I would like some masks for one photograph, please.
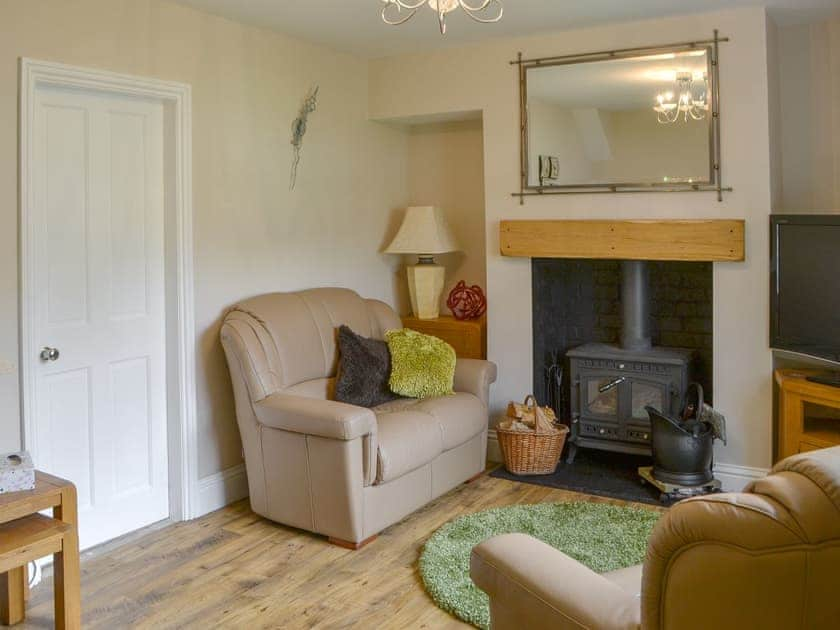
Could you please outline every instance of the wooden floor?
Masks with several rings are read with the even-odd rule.
[[[383,532],[375,542],[359,551],[350,551],[328,544],[322,537],[275,524],[252,513],[246,500],[191,522],[172,524],[83,556],[82,567],[83,625],[87,628],[292,628],[468,628],[435,606],[424,591],[417,572],[417,559],[427,537],[443,524],[457,516],[501,505],[576,500],[621,504],[625,502],[486,477],[460,487]],[[52,580],[47,577],[33,592],[26,623],[17,628],[52,628]]]

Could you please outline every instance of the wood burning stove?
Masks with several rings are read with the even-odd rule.
[[[569,462],[573,461],[577,447],[583,447],[647,455],[651,455],[651,427],[646,407],[651,406],[670,414],[677,412],[689,381],[689,368],[692,352],[687,350],[660,348],[653,348],[645,352],[631,351],[603,344],[587,344],[569,351],[571,387],[571,428]]]
[[[690,381],[689,369],[694,351],[684,349],[652,347],[650,335],[648,283],[648,264],[642,261],[624,261],[622,265],[622,330],[620,346],[592,343],[576,347],[568,352],[571,390],[571,428],[568,462],[573,462],[578,447],[647,455],[651,455],[651,426],[646,407],[651,405],[666,414],[676,413]]]

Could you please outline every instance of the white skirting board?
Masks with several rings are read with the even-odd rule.
[[[199,479],[198,507],[196,517],[202,516],[222,508],[232,503],[247,497],[249,493],[244,463]]]
[[[731,492],[736,492],[740,491],[749,483],[765,476],[769,473],[769,469],[743,466],[723,463],[716,463],[714,467],[714,474],[721,482],[724,491]]]
[[[721,481],[724,491],[735,492],[742,490],[747,484],[768,474],[769,469],[751,467],[722,463],[717,463],[714,468],[715,476]],[[503,460],[495,430],[490,429],[488,433],[488,442],[487,459],[492,462],[502,462]]]

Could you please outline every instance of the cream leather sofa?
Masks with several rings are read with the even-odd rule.
[[[679,502],[659,521],[650,540],[644,565],[600,575],[541,542],[519,533],[488,539],[473,550],[470,572],[475,583],[491,597],[492,630],[541,629],[749,630],[840,629],[840,447],[793,456],[779,463],[768,476],[751,484],[744,493],[716,495]]]
[[[347,289],[315,289],[306,291],[263,295],[240,303],[227,314],[220,332],[234,387],[237,418],[243,444],[252,510],[272,520],[325,535],[337,543],[355,548],[436,497],[482,472],[485,468],[488,419],[487,405],[489,388],[496,377],[496,365],[486,361],[458,359],[455,377],[455,395],[418,401],[403,399],[370,409],[332,401],[338,359],[336,327],[345,324],[362,336],[382,339],[385,331],[403,326],[392,309],[380,301],[363,299]]]

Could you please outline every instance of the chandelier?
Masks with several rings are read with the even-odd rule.
[[[388,25],[400,25],[410,20],[425,3],[438,14],[441,35],[446,33],[446,26],[445,19],[447,14],[460,8],[474,21],[482,23],[494,23],[500,21],[503,15],[503,6],[501,0],[476,0],[473,4],[467,0],[381,0],[386,4],[382,11],[382,20]]]
[[[658,94],[656,98],[657,103],[653,108],[657,115],[657,119],[660,124],[672,124],[677,122],[681,119],[685,122],[705,119],[709,110],[708,91],[708,79],[706,74],[696,77],[690,72],[677,72],[674,89]]]

